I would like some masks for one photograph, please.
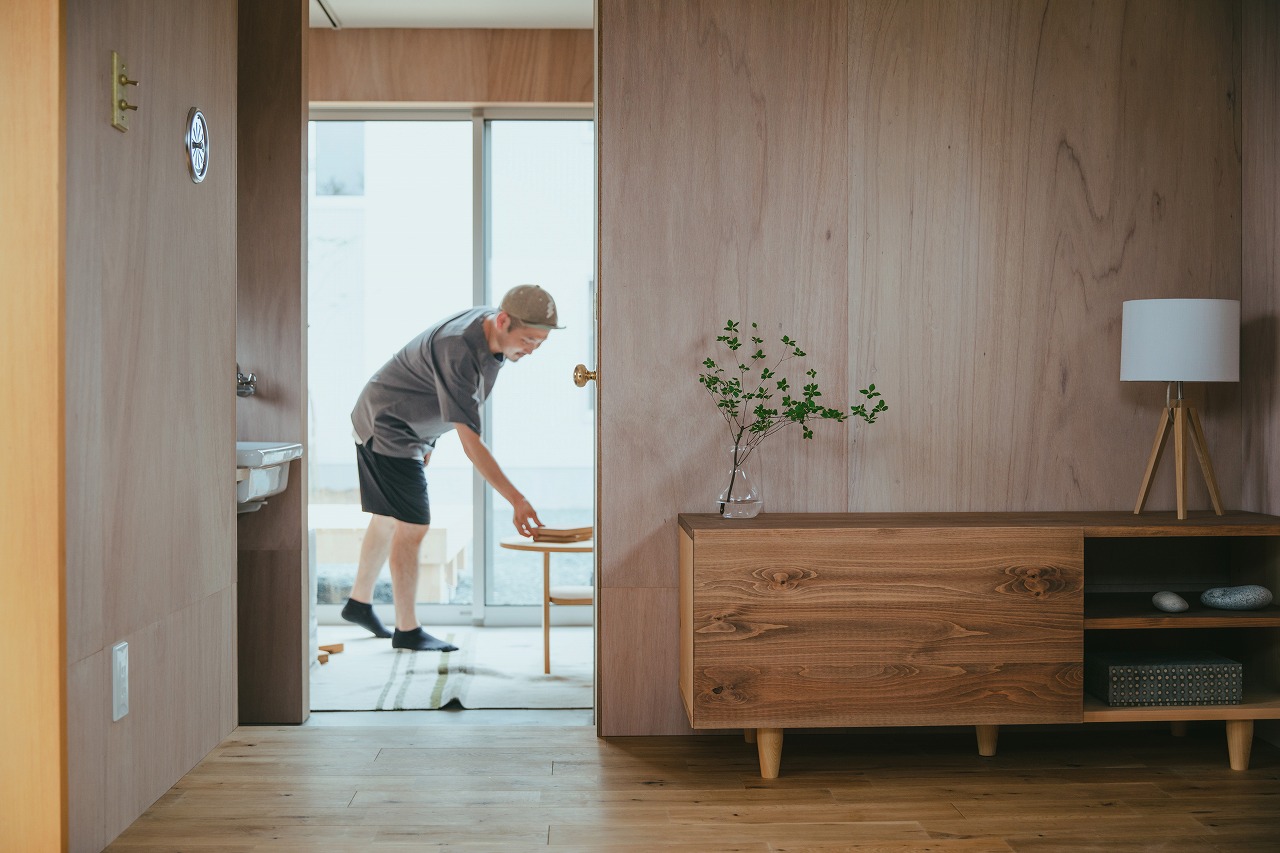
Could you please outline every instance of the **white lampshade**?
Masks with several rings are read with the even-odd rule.
[[[1210,299],[1143,299],[1123,302],[1121,381],[1208,382],[1234,382],[1239,380],[1240,301],[1236,300]]]

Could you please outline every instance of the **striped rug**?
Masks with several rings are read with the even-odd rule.
[[[476,628],[455,626],[427,627],[431,633],[460,647],[455,653],[393,651],[388,640],[380,640],[355,627],[320,626],[319,644],[344,643],[344,651],[330,656],[328,663],[313,665],[311,675],[311,707],[313,711],[435,710],[453,703],[466,709],[579,709],[592,707],[592,628],[568,626],[552,628],[552,673],[543,675],[542,628]]]

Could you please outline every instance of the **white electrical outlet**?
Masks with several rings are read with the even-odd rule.
[[[119,642],[112,647],[112,693],[113,721],[118,721],[128,713],[129,706],[128,683],[128,642]]]

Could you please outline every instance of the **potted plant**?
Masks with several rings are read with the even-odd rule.
[[[814,435],[810,422],[817,419],[844,422],[853,416],[871,424],[887,409],[887,404],[873,384],[859,391],[865,400],[847,410],[823,406],[816,371],[811,368],[803,372],[807,379],[798,390],[780,371],[785,363],[807,356],[796,341],[788,335],[781,336],[783,354],[771,363],[756,323],[751,323],[751,354],[745,358],[738,354],[744,345],[737,321],[729,320],[716,340],[729,350],[733,364],[726,370],[712,356],[705,359],[699,381],[711,396],[728,426],[731,463],[726,487],[718,499],[720,515],[732,518],[749,518],[757,515],[763,505],[760,492],[744,467],[757,447],[769,436],[792,425],[800,425],[803,439],[811,439]]]

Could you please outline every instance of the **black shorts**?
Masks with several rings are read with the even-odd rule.
[[[431,522],[424,465],[420,460],[387,456],[374,452],[364,445],[356,445],[361,505],[365,512],[390,517],[410,524],[427,525]]]

